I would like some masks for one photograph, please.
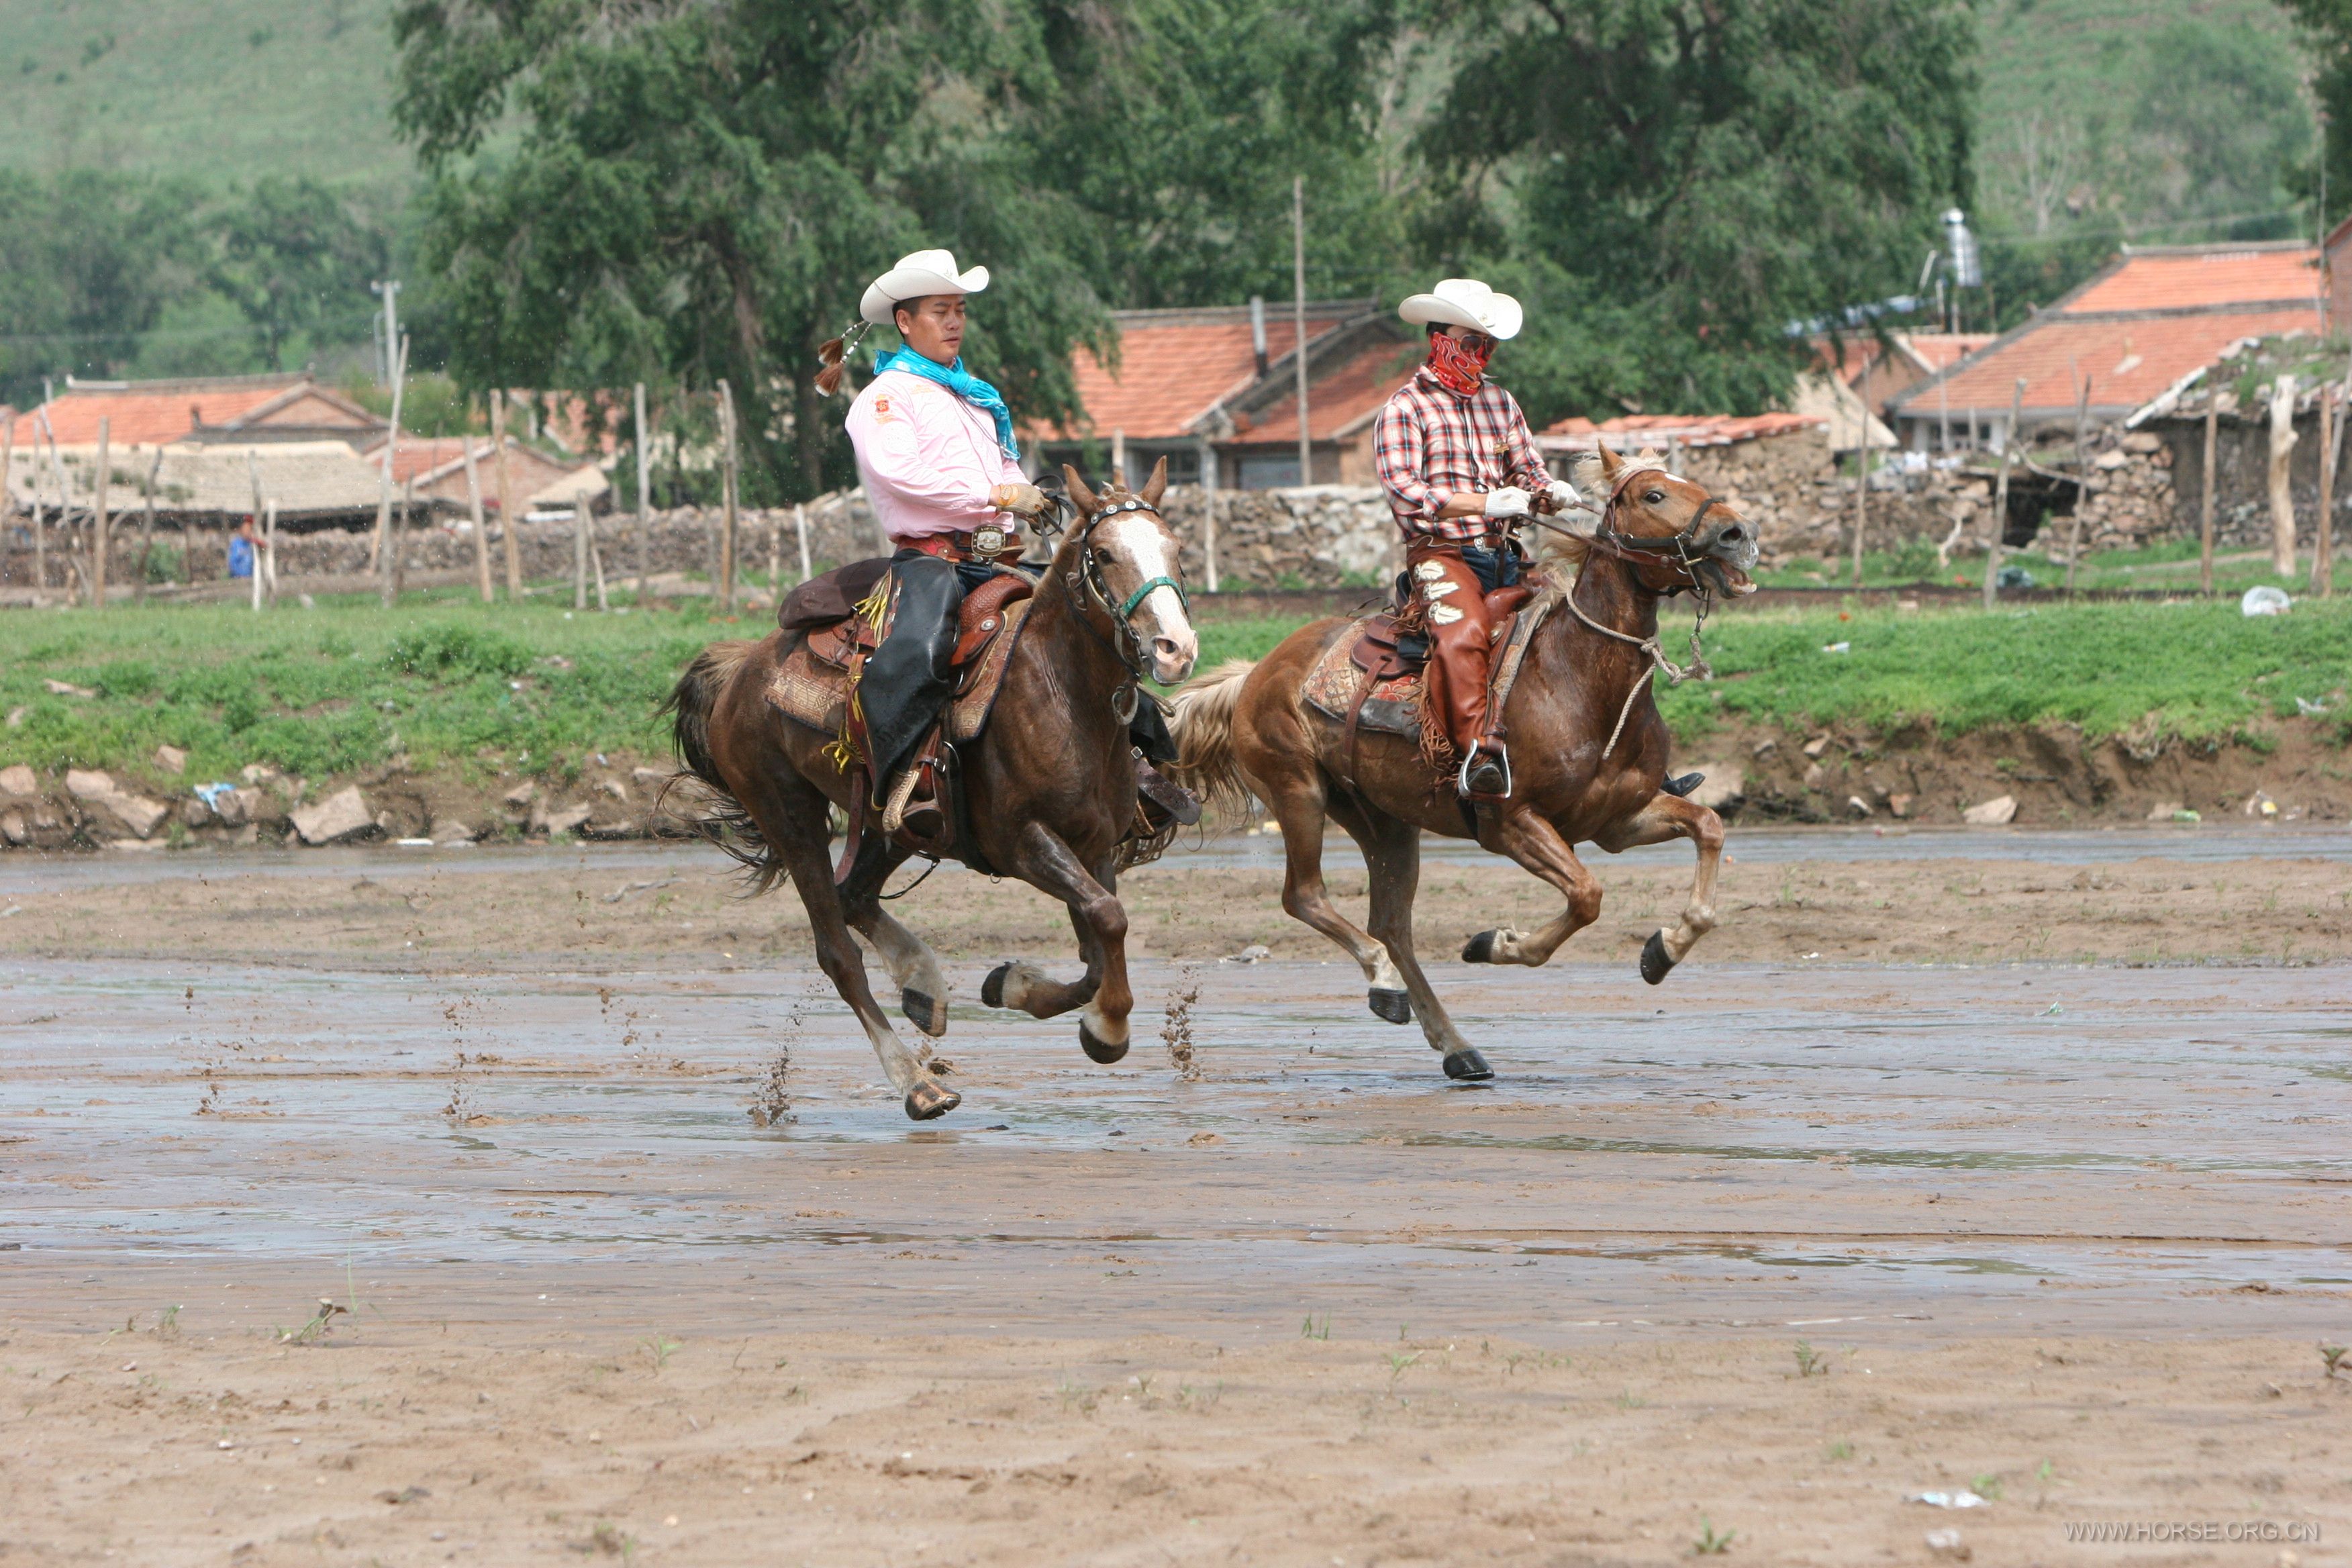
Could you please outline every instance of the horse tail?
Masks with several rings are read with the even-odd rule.
[[[656,815],[665,808],[670,791],[688,774],[702,782],[714,797],[709,807],[689,820],[694,830],[742,864],[750,877],[750,895],[765,892],[787,874],[785,865],[723,779],[710,751],[710,716],[722,693],[759,645],[751,640],[729,640],[710,644],[692,659],[657,710],[671,716],[673,746],[685,769],[666,782],[654,805]]]
[[[1235,721],[1245,679],[1255,667],[1254,660],[1230,660],[1182,685],[1171,701],[1170,729],[1179,749],[1179,758],[1170,770],[1175,780],[1199,795],[1227,821],[1245,820],[1254,791],[1240,769],[1234,747]]]

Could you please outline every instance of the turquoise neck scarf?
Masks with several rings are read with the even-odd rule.
[[[1020,453],[1009,411],[1000,393],[992,384],[967,372],[961,355],[950,366],[945,366],[904,346],[877,357],[876,374],[891,370],[904,371],[943,386],[992,416],[1000,447],[1007,459],[1018,461]]]

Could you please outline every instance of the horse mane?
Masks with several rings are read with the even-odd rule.
[[[1559,530],[1576,526],[1589,531],[1598,521],[1590,514],[1577,513],[1580,522],[1555,521],[1554,526],[1537,530],[1536,558],[1538,567],[1556,566],[1573,572],[1581,568],[1591,551],[1590,531],[1572,534]],[[1570,480],[1589,504],[1602,504],[1611,489],[1599,452],[1580,454],[1570,466]],[[1654,449],[1645,448],[1621,465],[1620,473],[1627,468],[1664,468],[1664,457]]]

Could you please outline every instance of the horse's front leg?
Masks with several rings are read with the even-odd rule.
[[[1532,934],[1506,926],[1477,932],[1466,942],[1462,955],[1464,962],[1542,965],[1575,932],[1599,918],[1602,896],[1601,886],[1551,823],[1528,808],[1506,811],[1495,826],[1488,845],[1563,893],[1565,903],[1561,913]]]
[[[935,954],[922,940],[898,921],[879,902],[880,875],[867,880],[863,864],[842,890],[845,913],[851,926],[867,940],[883,961],[899,992],[902,1009],[909,1021],[924,1033],[937,1037],[946,1032],[948,987]],[[894,851],[882,862],[886,869],[893,869],[908,857]]]
[[[1634,816],[1610,834],[1595,837],[1603,848],[1612,853],[1639,845],[1657,843],[1677,837],[1690,837],[1696,850],[1696,867],[1691,893],[1675,926],[1670,931],[1662,927],[1646,941],[1640,960],[1641,975],[1650,984],[1657,984],[1717,922],[1713,900],[1724,844],[1724,827],[1715,811],[1662,792]]]
[[[987,1005],[1018,1009],[1039,1018],[1052,1017],[1084,1005],[1079,1039],[1089,1058],[1108,1064],[1123,1058],[1129,1047],[1129,1014],[1133,1006],[1123,954],[1128,919],[1118,899],[1057,834],[1034,822],[1023,830],[1010,869],[1018,877],[1068,904],[1087,968],[1076,982],[1058,982],[1034,965],[1012,961],[1000,965],[982,982],[982,999]]]

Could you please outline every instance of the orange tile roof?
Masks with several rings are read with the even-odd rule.
[[[1623,437],[1626,442],[1662,443],[1671,439],[1683,447],[1727,446],[1743,440],[1784,435],[1826,424],[1821,416],[1783,412],[1771,412],[1753,416],[1648,415],[1625,415],[1598,424],[1578,416],[1561,420],[1538,432],[1538,443],[1549,450],[1591,451],[1603,437]]]
[[[1343,364],[1313,379],[1308,392],[1309,439],[1327,442],[1349,437],[1412,376],[1423,353],[1419,342],[1381,342],[1369,344]],[[1237,415],[1232,445],[1295,446],[1299,436],[1295,393],[1250,416],[1245,429]]]
[[[1960,359],[1996,342],[1997,333],[1979,333],[1911,332],[1904,335],[1904,341],[1911,352],[1931,374],[1945,369]]]
[[[1086,418],[1074,426],[1053,425],[1037,427],[1037,438],[1058,441],[1106,437],[1119,430],[1129,440],[1164,440],[1187,436],[1193,422],[1223,399],[1237,394],[1257,378],[1248,311],[1243,308],[1218,308],[1195,311],[1120,313],[1119,366],[1116,375],[1083,347],[1073,356],[1073,371]],[[1289,309],[1268,302],[1266,325],[1268,361],[1278,361],[1291,350],[1295,336]],[[1360,301],[1339,306],[1308,303],[1307,341],[1318,340],[1365,308]]]
[[[2047,314],[1938,380],[1920,383],[1894,401],[1896,411],[1915,416],[1941,404],[1954,414],[1971,407],[1988,415],[2009,406],[2017,377],[2026,379],[2022,407],[2042,414],[2075,407],[2074,375],[2091,379],[2091,405],[2099,409],[2136,408],[2159,395],[2189,372],[2210,363],[2238,339],[2319,330],[2318,311],[2310,305],[2293,309],[2072,320],[2065,314]]]
[[[2127,254],[2117,266],[2053,308],[2063,314],[2150,310],[2183,310],[2315,300],[2320,286],[2317,248],[2307,245],[2273,247],[2208,247],[2154,249]]]
[[[69,386],[37,411],[17,417],[15,438],[19,447],[30,443],[40,427],[35,414],[46,410],[54,439],[61,446],[95,445],[101,416],[110,420],[109,439],[116,445],[154,445],[174,441],[188,435],[197,424],[224,426],[276,399],[307,379],[299,374],[282,375]]]
[[[1881,346],[1875,337],[1864,332],[1853,332],[1833,339],[1826,335],[1815,337],[1813,345],[1816,360],[1823,368],[1832,370],[1842,380],[1850,383],[1878,360]]]

